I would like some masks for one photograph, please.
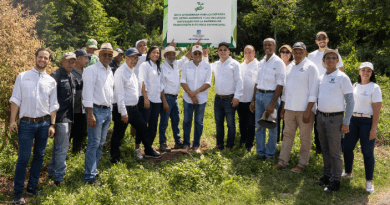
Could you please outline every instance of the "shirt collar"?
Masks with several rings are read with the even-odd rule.
[[[166,64],[164,65],[170,68],[170,69],[174,69],[174,64],[176,60],[174,60],[172,64],[173,64],[173,67],[171,67],[171,65],[166,61],[163,62],[163,64]]]
[[[251,67],[256,63],[259,61],[255,58],[255,59],[248,64],[245,62],[244,61],[244,65],[248,66],[246,67]]]
[[[328,75],[325,71],[325,76],[328,76],[333,77],[337,75],[339,70],[340,69],[336,69],[335,71],[329,74]]]
[[[296,66],[300,65],[304,65],[308,59],[307,58],[306,56],[302,61],[298,64],[295,63],[295,59],[294,62],[295,67]]]
[[[107,72],[111,71],[110,66],[107,67],[110,69],[106,69],[103,64],[99,61],[96,63],[96,67],[97,66],[106,71]]]
[[[265,62],[269,62],[273,60],[273,59],[276,55],[274,52],[268,61],[266,59],[267,55],[264,56],[264,60]]]
[[[226,61],[222,63],[221,59],[218,61],[222,64],[224,64],[230,61],[232,58],[230,55],[229,57]]]
[[[41,72],[40,72],[37,70],[36,69],[34,66],[32,69],[32,71],[38,74],[47,74],[46,71],[47,70],[45,70]]]

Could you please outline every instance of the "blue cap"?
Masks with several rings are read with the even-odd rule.
[[[76,56],[76,57],[83,56],[87,56],[89,57],[93,54],[89,54],[83,49],[78,49],[74,52]]]
[[[227,46],[225,47],[229,48],[229,43],[225,42],[221,42],[218,47],[218,48],[222,46]]]
[[[130,48],[126,50],[126,56],[132,55],[136,55],[141,56],[142,54],[138,52],[139,51],[135,48]]]

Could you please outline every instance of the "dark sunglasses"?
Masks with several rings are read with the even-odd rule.
[[[326,40],[326,37],[322,37],[324,38],[317,38],[318,41],[322,41]]]
[[[324,59],[328,60],[332,60],[330,59],[335,60],[339,58],[335,57],[327,57]]]
[[[193,56],[198,56],[199,54],[199,56],[203,54],[199,52],[195,52],[194,51]]]
[[[290,51],[282,51],[279,53],[284,54],[290,54]]]
[[[103,53],[102,52],[102,56],[106,58],[107,57],[112,58],[113,56],[113,54]]]
[[[219,51],[225,51],[225,52],[229,50],[225,48],[226,49],[219,49]]]

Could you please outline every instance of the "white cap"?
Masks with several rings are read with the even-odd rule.
[[[370,69],[374,70],[373,64],[370,62],[364,62],[360,65],[359,70],[365,67],[369,67]]]
[[[68,59],[77,59],[76,56],[76,54],[72,52],[68,52],[64,54],[63,58]]]
[[[196,51],[200,51],[202,53],[203,52],[202,47],[203,46],[198,45],[194,45],[192,48],[192,53],[194,53]]]
[[[143,43],[147,44],[147,40],[145,39],[141,39],[143,40],[139,40],[135,43],[135,47],[137,47],[137,45],[141,42],[145,42]]]

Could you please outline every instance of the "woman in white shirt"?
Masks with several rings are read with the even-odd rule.
[[[147,54],[146,61],[141,64],[139,70],[139,80],[142,86],[142,95],[139,100],[138,108],[141,112],[143,116],[145,121],[148,122],[148,128],[150,136],[149,139],[152,141],[148,142],[152,145],[156,136],[157,130],[158,119],[160,112],[162,108],[162,97],[161,93],[163,90],[162,78],[160,65],[161,63],[161,51],[159,47],[153,46],[148,50]],[[138,135],[138,132],[135,134]],[[162,96],[165,97],[165,95]]]
[[[350,132],[345,135],[344,144],[344,153],[345,173],[343,173],[342,177],[352,179],[353,177],[352,171],[354,156],[353,150],[356,146],[357,141],[360,140],[361,147],[364,159],[364,163],[366,178],[366,191],[371,193],[374,192],[374,186],[372,182],[375,162],[374,154],[375,140],[377,135],[379,118],[382,101],[382,96],[380,87],[376,83],[373,64],[369,62],[363,62],[359,68],[359,73],[358,82],[354,84],[354,88],[353,92],[355,104],[350,124]]]

